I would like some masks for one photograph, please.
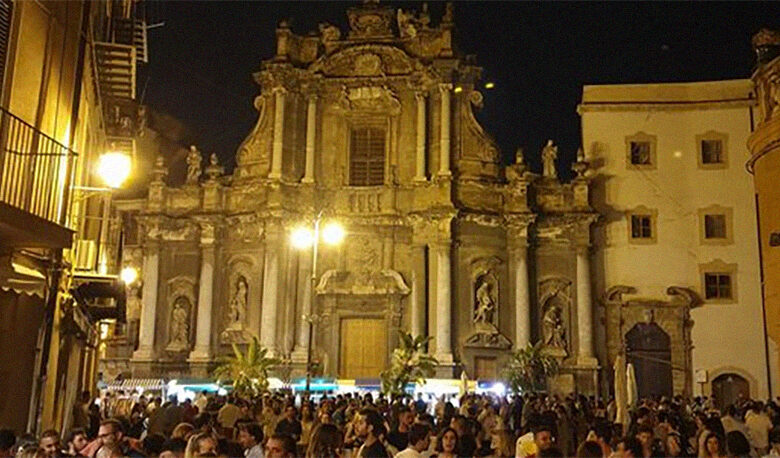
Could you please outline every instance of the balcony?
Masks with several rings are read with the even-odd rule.
[[[72,244],[72,232],[65,226],[71,201],[71,185],[77,156],[75,152],[42,132],[38,129],[4,109],[0,107],[0,238],[4,245],[19,247],[66,248]]]

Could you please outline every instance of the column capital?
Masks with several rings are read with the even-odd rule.
[[[271,92],[275,95],[279,95],[283,96],[287,94],[289,92],[286,87],[279,85],[281,86],[276,86],[271,89]]]
[[[426,91],[420,90],[416,90],[414,94],[415,98],[418,103],[422,103],[425,102],[427,95]]]
[[[439,91],[443,94],[445,93],[449,93],[453,88],[453,84],[449,83],[439,83],[438,86]]]

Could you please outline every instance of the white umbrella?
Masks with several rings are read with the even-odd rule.
[[[616,413],[615,422],[623,425],[624,430],[627,425],[627,403],[626,366],[625,357],[620,353],[616,358],[613,366],[614,372],[614,385],[616,408]]]
[[[638,390],[634,366],[628,362],[626,374],[627,386],[627,404],[629,407],[633,407],[637,404],[638,400]]]

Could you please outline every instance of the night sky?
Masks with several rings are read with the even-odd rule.
[[[485,105],[478,117],[497,141],[507,162],[519,145],[524,147],[531,163],[538,166],[538,153],[547,137],[559,143],[563,164],[570,162],[580,144],[580,126],[576,108],[584,84],[671,82],[748,78],[755,62],[749,39],[762,27],[780,28],[780,3],[741,2],[737,3],[701,2],[663,3],[455,2],[455,45],[461,54],[476,54],[478,64],[484,68],[484,82],[493,81],[496,88],[484,91]],[[358,2],[172,2],[146,2],[148,22],[165,24],[148,30],[150,62],[139,71],[138,97],[141,102],[181,120],[190,130],[182,144],[195,143],[205,154],[216,153],[232,168],[234,152],[257,120],[257,113],[251,105],[260,88],[252,80],[252,73],[260,69],[260,61],[272,57],[275,47],[275,28],[280,19],[292,18],[293,32],[303,35],[325,21],[341,26],[343,34],[348,30],[345,11]],[[432,24],[437,25],[445,4],[429,2]],[[421,2],[387,2],[405,9],[421,9]]]

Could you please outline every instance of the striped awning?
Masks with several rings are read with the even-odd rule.
[[[114,391],[124,390],[125,391],[131,391],[141,387],[145,391],[150,390],[161,390],[166,387],[166,383],[163,379],[155,378],[150,378],[146,379],[142,378],[132,378],[119,381],[114,381],[106,383],[106,389]]]

